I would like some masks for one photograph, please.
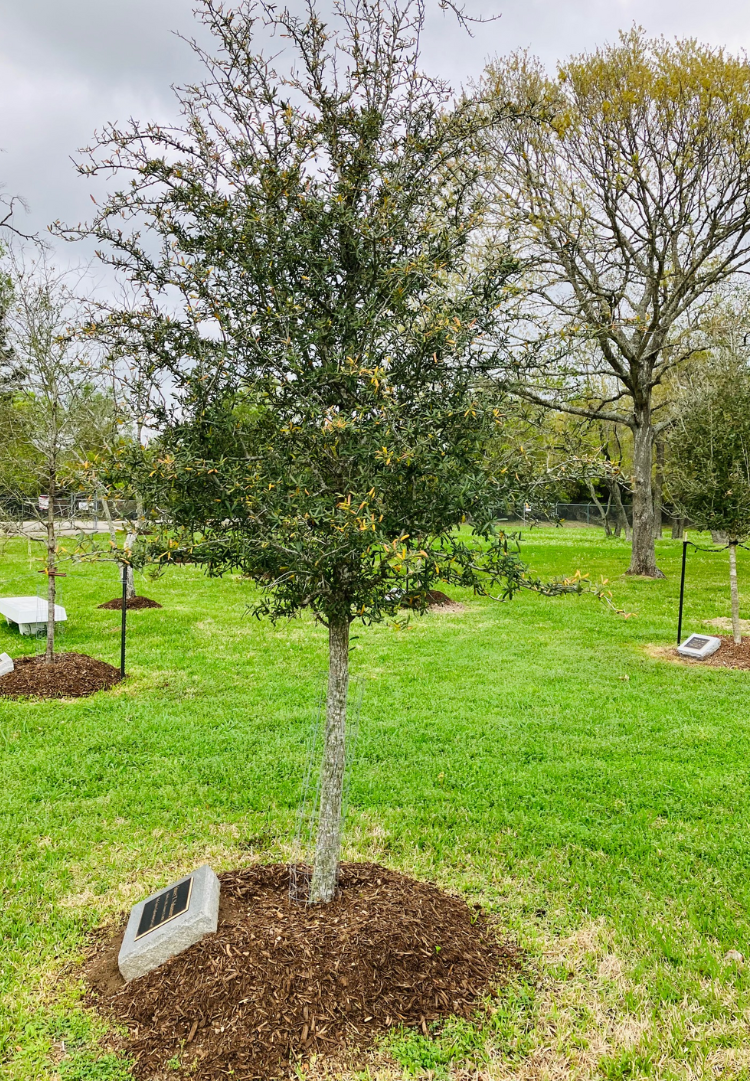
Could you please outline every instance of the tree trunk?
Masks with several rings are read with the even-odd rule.
[[[50,470],[49,479],[49,497],[46,526],[47,536],[47,555],[46,560],[47,582],[47,622],[45,664],[54,662],[56,583],[55,575],[56,553],[54,511],[56,488],[54,470]]]
[[[596,494],[592,481],[588,479],[587,484],[589,493],[596,506],[605,530],[605,536],[609,537],[611,533],[609,522],[609,504],[606,509],[602,505]]]
[[[664,578],[663,573],[656,567],[654,531],[654,511],[652,487],[652,453],[654,433],[649,410],[641,409],[637,414],[634,432],[633,461],[634,480],[633,501],[633,525],[631,561],[627,573],[633,575],[642,575],[655,578]]]
[[[629,541],[631,538],[631,529],[623,503],[619,483],[613,478],[608,481],[615,506],[617,526],[615,535],[619,536],[621,532],[624,533],[625,539]]]
[[[672,523],[672,528],[671,533],[672,539],[683,539],[685,527],[685,518],[673,518]]]
[[[117,548],[117,540],[116,531],[109,504],[107,497],[102,494],[99,497],[103,506],[107,523],[111,543],[113,550]],[[127,566],[126,571],[126,587],[128,600],[137,596],[134,583],[134,574],[132,566]],[[131,533],[126,536],[125,547],[130,547],[135,535]]]
[[[134,573],[132,565],[128,564],[126,567],[126,595],[128,600],[132,599],[137,596],[134,583]],[[132,550],[132,546],[135,540],[136,534],[132,533],[128,533],[126,537],[125,544],[126,549]]]
[[[733,636],[734,644],[739,645],[741,642],[741,635],[739,609],[739,597],[737,579],[736,550],[737,541],[730,541],[729,548],[730,583],[731,605],[731,612]]]
[[[117,544],[116,532],[109,504],[107,497],[102,494],[99,497],[103,507],[108,530],[110,538],[113,548],[116,548]]]
[[[663,487],[665,448],[663,439],[657,439],[655,444],[656,454],[656,467],[654,477],[654,536],[657,540],[662,537]]]
[[[143,499],[140,493],[136,491],[136,506],[137,526],[138,532],[145,533],[145,511]]]
[[[348,675],[349,619],[331,619],[329,626],[329,668],[324,745],[320,787],[320,807],[317,838],[309,900],[313,902],[330,902],[336,893],[341,836],[341,820],[345,766]]]

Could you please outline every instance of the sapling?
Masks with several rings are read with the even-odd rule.
[[[99,405],[97,386],[97,353],[93,344],[77,338],[75,324],[80,312],[69,278],[40,259],[29,267],[16,266],[13,275],[13,298],[7,315],[8,341],[17,371],[12,393],[12,425],[15,444],[23,458],[25,471],[46,498],[36,503],[43,513],[47,607],[45,661],[53,662],[55,654],[55,607],[59,557],[57,538],[56,502],[75,474],[80,451],[89,441],[92,411]]]

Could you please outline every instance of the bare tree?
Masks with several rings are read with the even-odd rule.
[[[521,53],[489,67],[483,92],[512,105],[513,120],[499,120],[488,153],[488,175],[495,192],[498,235],[509,237],[526,263],[525,326],[535,340],[534,363],[514,387],[519,394],[548,407],[625,426],[632,432],[633,540],[629,573],[661,577],[655,561],[652,462],[654,442],[671,421],[667,396],[655,397],[654,390],[695,351],[691,322],[712,290],[750,262],[750,67],[745,60],[691,41],[652,40],[635,28],[615,45],[570,59],[551,80],[537,61]]]

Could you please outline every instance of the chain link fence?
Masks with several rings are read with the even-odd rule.
[[[74,493],[55,497],[53,509],[57,532],[102,532],[108,530],[108,518],[103,501],[96,496]],[[35,498],[24,498],[6,494],[0,496],[0,531],[6,534],[36,532],[43,530],[46,526],[49,509],[49,496],[41,495]],[[134,500],[108,500],[109,516],[118,528],[137,519],[137,507]]]
[[[562,502],[544,506],[535,506],[531,504],[520,505],[510,512],[507,519],[509,523],[529,525],[540,522],[556,524],[602,528],[606,531],[614,533],[624,525],[615,507],[607,504]],[[670,512],[668,508],[663,508],[662,513],[662,528],[670,530],[677,536],[681,536],[687,523]],[[628,530],[632,527],[632,505],[623,503],[622,511],[627,521]]]

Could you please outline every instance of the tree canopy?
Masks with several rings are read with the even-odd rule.
[[[736,556],[736,545],[750,534],[750,371],[746,349],[727,347],[726,337],[717,350],[718,355],[712,369],[702,373],[680,403],[679,416],[670,439],[669,488],[673,499],[682,512],[695,526],[725,535],[728,539],[732,625],[735,644],[741,642]]]
[[[680,405],[679,415],[669,440],[670,457],[669,492],[681,511],[699,529],[725,533],[735,541],[750,535],[750,370],[744,357],[723,356],[716,364],[715,369],[689,389]]]
[[[313,12],[305,20],[246,4],[230,12],[208,0],[200,10],[219,47],[215,57],[200,53],[211,78],[179,95],[186,123],[181,131],[150,125],[107,130],[85,171],[129,173],[132,182],[110,197],[89,227],[114,263],[140,288],[141,306],[112,314],[99,328],[115,354],[140,356],[172,381],[174,410],[161,409],[161,454],[147,458],[154,499],[169,496],[175,524],[185,532],[174,545],[216,571],[235,566],[273,586],[266,599],[268,613],[284,616],[308,606],[323,618],[375,617],[399,607],[392,590],[394,573],[413,584],[417,603],[435,576],[476,584],[475,553],[451,533],[468,513],[487,532],[500,494],[475,457],[493,415],[478,402],[478,378],[499,365],[497,296],[514,264],[505,251],[481,265],[470,256],[482,209],[476,161],[468,151],[484,117],[471,101],[451,103],[447,87],[418,73],[415,38],[423,15],[416,4],[340,10],[335,33]],[[290,39],[298,65],[279,73],[256,50],[257,22],[263,14]]]

